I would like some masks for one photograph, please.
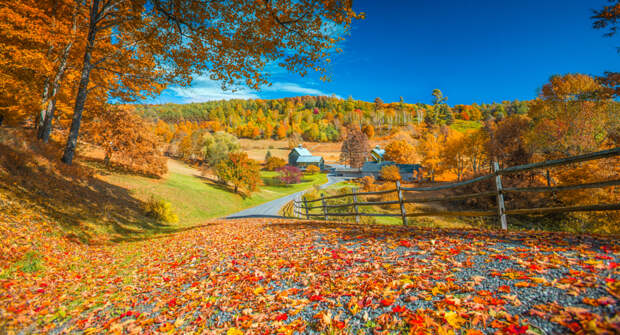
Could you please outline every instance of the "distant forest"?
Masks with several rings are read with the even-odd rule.
[[[137,105],[136,109],[145,118],[170,124],[191,122],[199,128],[204,128],[214,131],[226,131],[241,138],[262,139],[281,139],[292,136],[299,136],[308,141],[327,142],[340,141],[344,125],[355,124],[364,128],[368,136],[389,134],[393,130],[407,125],[424,123],[429,126],[451,125],[457,120],[471,121],[500,120],[511,115],[527,115],[531,102],[523,101],[505,101],[501,103],[462,105],[450,106],[440,90],[433,90],[431,104],[420,103],[410,104],[403,101],[390,103],[384,103],[379,97],[373,102],[322,96],[305,96],[268,100],[257,99],[249,100],[227,100],[185,104]]]

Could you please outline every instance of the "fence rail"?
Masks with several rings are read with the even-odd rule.
[[[576,206],[510,209],[505,209],[504,194],[528,192],[551,193],[573,190],[610,187],[620,185],[620,179],[589,183],[553,186],[549,185],[549,177],[547,172],[548,187],[503,187],[501,176],[539,169],[559,166],[613,157],[620,156],[620,147],[612,149],[559,159],[504,168],[500,169],[497,163],[493,164],[494,172],[465,181],[429,187],[401,187],[400,182],[396,181],[396,188],[388,190],[369,192],[359,192],[355,189],[350,193],[325,197],[322,193],[319,199],[309,200],[305,198],[294,201],[294,214],[307,219],[321,217],[325,220],[340,217],[354,217],[357,223],[361,217],[401,217],[403,224],[407,225],[407,218],[426,216],[498,216],[502,229],[507,230],[507,215],[559,213],[560,212],[576,212],[620,210],[620,203],[610,204],[600,204]],[[472,211],[423,211],[412,213],[406,213],[404,204],[411,203],[424,203],[461,200],[485,197],[497,197],[497,210]],[[495,191],[435,197],[418,197],[411,199],[404,199],[404,192],[425,192],[452,189],[487,180],[495,178]],[[359,206],[375,206],[378,205],[399,205],[399,213],[364,213],[359,211]],[[358,197],[363,196],[388,194],[397,192],[398,200],[388,201],[358,201]],[[338,199],[352,197],[352,201],[348,203],[327,205],[326,200]],[[330,212],[329,209],[344,208],[353,207],[353,212]],[[318,214],[309,212],[313,209],[322,209],[322,213]],[[311,206],[307,205],[320,201],[320,206]]]

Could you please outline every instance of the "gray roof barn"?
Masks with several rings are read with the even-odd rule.
[[[324,168],[324,159],[320,156],[313,156],[306,148],[305,149],[301,143],[299,146],[291,150],[288,156],[289,165],[298,167],[303,169],[309,165],[317,165],[322,171]]]

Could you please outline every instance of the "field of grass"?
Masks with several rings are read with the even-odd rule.
[[[169,165],[170,171],[166,177],[160,180],[153,179],[140,176],[121,174],[114,174],[104,177],[108,182],[131,190],[131,194],[141,200],[146,200],[152,196],[171,202],[173,208],[179,217],[178,227],[194,226],[208,219],[222,217],[281,197],[286,195],[310,188],[314,185],[319,185],[327,182],[327,176],[323,174],[304,176],[301,183],[289,186],[271,185],[270,179],[278,174],[276,172],[260,171],[265,185],[261,186],[259,191],[248,197],[244,197],[234,193],[222,186],[200,176],[198,171],[188,167],[181,163],[173,161]]]
[[[454,123],[450,126],[452,129],[463,133],[468,131],[478,129],[482,127],[482,122],[480,121],[472,121],[458,120],[454,120]]]

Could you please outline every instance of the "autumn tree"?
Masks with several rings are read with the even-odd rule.
[[[466,153],[467,151],[467,144],[466,136],[453,130],[448,136],[444,145],[443,146],[441,154],[442,162],[445,166],[445,168],[451,171],[457,175],[457,181],[460,181],[468,165],[468,161]]]
[[[481,168],[484,164],[487,157],[486,155],[487,143],[489,139],[489,135],[485,129],[482,128],[477,130],[467,132],[465,136],[464,152],[471,167],[471,171],[472,171],[474,175],[479,173]]]
[[[51,118],[44,119],[47,113],[54,111],[57,99],[67,104],[71,99],[58,94],[70,59],[73,43],[77,33],[78,6],[76,1],[69,0],[13,1],[0,0],[0,81],[0,118],[11,123],[15,123],[28,119],[38,119],[37,125],[39,137],[43,136],[46,141],[51,130]],[[66,90],[72,88],[65,85]]]
[[[614,133],[620,124],[620,118],[615,106],[609,95],[601,94],[606,89],[590,76],[581,74],[569,74],[561,76],[553,76],[543,87],[538,99],[533,102],[529,114],[532,120],[532,130],[528,136],[528,140],[535,151],[550,158],[564,157],[597,150],[605,140]]]
[[[277,157],[272,157],[274,156],[270,157],[266,160],[264,165],[264,169],[268,171],[275,171],[287,165],[287,163],[284,159]]]
[[[366,160],[370,152],[370,148],[367,136],[356,127],[349,127],[347,130],[347,137],[343,142],[341,148],[340,160],[346,164],[348,162],[350,167],[356,168],[360,168]]]
[[[381,179],[394,182],[402,179],[398,166],[394,165],[387,165],[382,167],[380,171],[380,175]]]
[[[530,163],[532,156],[532,151],[527,142],[526,136],[530,130],[531,124],[531,120],[527,116],[513,115],[501,121],[489,125],[488,129],[490,136],[487,146],[488,157],[493,160],[498,162],[501,167],[506,167]]]
[[[120,1],[92,0],[83,3],[88,13],[86,43],[72,121],[63,160],[67,165],[72,163],[85,104],[91,90],[91,77],[97,71],[114,74],[114,79],[102,88],[108,91],[109,97],[126,100],[134,100],[160,92],[167,84],[173,83],[183,85],[188,85],[195,74],[208,71],[210,78],[228,86],[243,83],[250,87],[255,88],[268,82],[266,72],[262,70],[268,62],[277,62],[290,71],[305,75],[309,67],[324,73],[328,53],[342,37],[334,35],[333,29],[323,29],[328,24],[340,27],[343,32],[348,32],[352,19],[359,17],[352,9],[351,1],[336,1],[262,2],[234,0],[225,1],[171,0]]]
[[[233,152],[228,154],[227,158],[219,162],[216,167],[216,174],[221,181],[232,184],[234,188],[234,192],[238,194],[241,189],[245,194],[249,194],[257,190],[261,182],[259,165],[256,161],[249,159],[247,153],[243,152]]]
[[[384,159],[388,161],[392,161],[401,164],[411,164],[416,163],[417,155],[415,149],[411,144],[404,140],[394,140],[388,144],[385,148]]]
[[[431,181],[434,181],[435,175],[439,171],[441,162],[441,153],[442,145],[440,135],[432,132],[428,132],[418,144],[418,153],[423,157],[421,162],[423,167],[430,175]]]
[[[618,22],[620,19],[620,0],[608,0],[609,4],[598,10],[594,10],[594,14],[591,18],[593,21],[593,27],[596,29],[606,29],[604,36],[609,37],[614,36],[617,32],[618,26]],[[617,51],[620,52],[620,46]]]
[[[374,127],[370,124],[367,124],[362,127],[362,132],[366,135],[368,139],[370,139],[375,136],[375,131]]]
[[[120,163],[136,171],[161,176],[167,172],[166,158],[161,155],[159,141],[153,132],[152,127],[136,114],[131,106],[109,106],[107,109],[97,112],[94,120],[86,128],[86,134],[88,139],[102,148],[105,154],[104,162],[107,166],[115,156]]]
[[[221,161],[230,156],[230,153],[234,152],[240,149],[240,145],[238,140],[234,135],[221,131],[219,131],[212,134],[205,135],[205,136],[199,146],[200,153],[203,159],[209,166],[214,167]]]

